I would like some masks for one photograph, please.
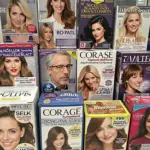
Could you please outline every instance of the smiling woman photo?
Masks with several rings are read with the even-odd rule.
[[[136,64],[129,64],[123,71],[121,79],[122,81],[122,85],[121,83],[122,90],[119,94],[119,99],[122,100],[123,100],[123,97],[125,93],[131,94],[138,93],[142,93],[139,90],[140,87],[143,81],[144,74],[144,70],[143,69],[140,65]]]
[[[90,45],[85,46],[87,47],[94,48],[110,48],[111,46],[112,38],[112,34],[111,30],[109,26],[109,24],[106,18],[100,15],[96,16],[95,16],[90,19],[84,29],[84,32],[80,35],[81,41],[91,41]]]
[[[136,148],[141,146],[143,144],[148,144],[149,146],[150,142],[150,108],[147,108],[143,116],[140,121],[137,134],[133,137],[132,138],[129,142],[130,148],[130,150],[137,150]]]
[[[0,85],[5,86],[10,86],[15,85],[15,78],[18,77],[33,77],[33,75],[31,71],[29,70],[28,65],[25,58],[22,56],[20,57],[1,57],[0,60]]]
[[[7,22],[5,26],[4,24],[4,29],[12,29],[12,32],[14,29],[14,33],[29,33],[29,31],[27,29],[28,25],[33,25],[32,20],[33,16],[30,10],[26,0],[10,0],[7,7],[6,20]],[[5,40],[8,42],[20,43],[23,42],[34,42],[32,41],[38,42],[38,38],[35,36],[22,35],[20,36],[16,35],[12,35],[10,36],[8,35],[4,37],[4,41]],[[35,24],[34,26],[36,27]],[[37,32],[36,30],[35,32]]]
[[[85,101],[86,100],[90,100],[94,94],[96,94],[98,89],[100,86],[100,82],[101,78],[99,73],[96,67],[92,65],[88,65],[84,67],[83,67],[81,71],[80,72],[78,79],[78,93],[79,91],[82,95]]]
[[[47,148],[46,146],[45,150],[67,150],[72,149],[68,143],[68,136],[66,130],[62,127],[56,126],[52,128],[51,128],[48,133],[48,138],[47,138],[46,142]]]
[[[89,123],[87,128],[86,141],[85,149],[88,150],[117,150],[124,149],[123,146],[124,143],[126,142],[127,136],[124,129],[117,129],[112,126],[112,122],[111,118],[91,118],[90,122]],[[118,141],[120,140],[122,142],[117,142],[118,139]]]
[[[48,48],[49,49],[56,48],[56,46],[54,42],[53,41],[53,29],[51,25],[47,23],[42,23],[44,24],[41,24],[39,32],[40,36],[40,48]]]
[[[76,19],[75,14],[71,9],[71,4],[70,0],[47,0],[47,9],[48,15],[47,13],[47,18],[43,19],[42,22],[53,22],[54,24],[55,29],[74,29],[75,25],[75,23]]]
[[[23,143],[30,144],[34,147],[35,139],[33,132],[33,127],[32,123],[22,123],[17,121],[15,117],[14,111],[10,111],[9,107],[8,107],[5,106],[0,108],[0,123],[0,150],[16,150],[16,148],[19,144]]]
[[[142,24],[142,20],[141,11],[139,7],[135,6],[130,6],[132,7],[128,7],[125,12],[124,19],[123,17],[122,25],[119,29],[118,39],[116,41],[117,48],[119,48],[125,45],[122,45],[124,41],[128,40],[129,42],[129,39],[132,39],[132,41],[138,39],[136,40],[140,39],[138,40],[145,38],[142,35],[141,28]]]

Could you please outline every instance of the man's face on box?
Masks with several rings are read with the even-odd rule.
[[[70,60],[69,56],[65,55],[57,54],[53,56],[52,63],[52,67],[50,67],[48,71],[51,78],[51,80],[57,87],[62,88],[68,83],[69,78],[71,70],[71,69],[66,68],[68,67],[63,67],[63,68],[60,66],[66,66],[70,64]]]

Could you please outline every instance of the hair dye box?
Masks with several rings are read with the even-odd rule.
[[[38,62],[38,56],[37,45],[33,44],[0,44],[0,86],[33,86],[37,85],[38,87],[39,83]]]
[[[80,10],[79,15],[79,48],[92,48],[103,49],[107,49],[111,48],[112,43],[113,31],[113,17],[114,1],[112,0],[106,1],[108,0],[87,0],[89,1],[83,0],[79,0],[79,6]],[[99,29],[102,29],[100,33],[99,30]]]
[[[84,100],[113,99],[114,83],[115,68],[116,60],[116,51],[112,50],[95,50],[79,49],[78,52],[77,72],[78,83],[77,86],[77,91],[81,93],[84,99]]]
[[[77,61],[76,50],[72,49],[73,50],[61,49],[57,49],[59,50],[54,49],[52,50],[39,50],[40,69],[40,77],[41,91],[44,93],[55,93],[59,94],[62,92],[76,92],[76,65]]]
[[[149,135],[150,131],[149,127],[150,117],[150,103],[148,104],[135,104],[133,110],[131,118],[130,131],[128,143],[128,150],[139,149],[146,150],[150,149],[150,139]]]
[[[150,94],[148,93],[143,93],[129,94],[125,93],[127,94],[124,94],[124,100],[123,101],[129,112],[132,113],[133,111],[134,105],[139,104],[150,104]]]
[[[102,150],[105,149],[126,150],[127,143],[130,118],[130,114],[129,113],[121,101],[117,100],[103,100],[99,101],[88,101],[84,102],[85,118],[85,131],[84,148],[85,150],[96,149]],[[108,147],[106,149],[105,145],[106,146]]]
[[[0,120],[1,140],[4,140],[3,141],[0,145],[0,149],[14,149],[19,150],[24,149],[29,150],[27,149],[34,150],[38,150],[38,146],[37,119],[37,114],[36,110],[37,110],[36,106],[39,94],[38,92],[38,88],[37,86],[27,87],[21,87],[23,88],[17,87],[12,87],[6,86],[8,87],[1,87],[0,90]],[[11,140],[11,143],[8,142]]]
[[[117,5],[122,6],[128,6],[126,5],[131,6],[137,5],[136,4],[136,0],[120,0],[122,1],[118,0],[114,0],[114,4],[115,8]]]
[[[45,149],[54,148],[52,149],[61,148],[67,150],[67,149],[82,150],[83,150],[82,140],[83,136],[83,100],[82,96],[78,93],[63,93],[56,97],[54,93],[43,93],[40,98],[39,103],[40,124],[41,136],[40,140],[41,145],[40,149]],[[61,136],[63,140],[58,144],[55,143],[60,139],[60,135]]]
[[[116,12],[115,31],[113,48],[117,50],[131,51],[136,50],[141,50],[145,51],[147,48],[149,30],[150,22],[150,13],[149,15],[150,7],[148,6],[117,6],[116,8]]]
[[[116,82],[115,80],[116,85],[115,94],[115,99],[123,100],[124,93],[128,93],[132,94],[137,93],[150,93],[150,81],[149,77],[150,73],[150,53],[145,51],[140,51],[142,52],[137,51],[133,52],[129,52],[123,51],[125,52],[118,52],[117,55],[116,74]]]
[[[37,1],[35,0],[15,0],[17,1],[11,0],[1,0],[0,3],[0,7],[2,27],[3,37],[5,42],[16,43],[21,43],[34,42],[38,43],[38,29],[37,10]]]
[[[52,31],[52,35],[54,39],[54,42],[56,46],[56,48],[76,48],[77,38],[77,33],[76,29],[77,19],[77,0],[66,0],[60,3],[61,10],[58,10],[60,15],[60,21],[56,21],[59,20],[59,16],[58,15],[58,19],[56,19],[53,12],[55,12],[53,6],[54,1],[49,1],[49,3],[47,3],[47,0],[38,0],[38,19],[40,24],[42,24],[46,23],[51,25],[51,27],[49,27]],[[44,37],[44,29],[42,30],[41,26],[39,30],[40,33],[41,41]]]
[[[1,18],[1,14],[0,17],[0,43],[3,43],[2,31],[2,27]]]
[[[136,0],[136,5],[139,6],[147,6],[148,4],[147,5],[148,1],[149,0],[138,0],[137,2]]]

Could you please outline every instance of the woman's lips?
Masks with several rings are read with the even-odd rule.
[[[104,140],[108,140],[111,139],[111,135],[110,137],[105,137]]]
[[[16,69],[11,69],[11,72],[16,72],[18,70]]]

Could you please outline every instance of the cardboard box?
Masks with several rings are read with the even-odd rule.
[[[107,100],[95,101],[91,100],[93,101],[85,101],[84,103],[85,117],[85,133],[84,146],[84,150],[89,150],[92,148],[102,150],[106,148],[107,145],[107,149],[124,150],[126,150],[127,141],[129,126],[130,119],[130,115],[129,113],[121,101],[117,100],[111,100],[113,101]]]
[[[51,148],[60,147],[58,148],[71,149],[82,150],[83,148],[82,142],[83,134],[83,99],[81,95],[77,93],[66,93],[60,94],[60,96],[55,97],[55,94],[51,93],[42,93],[39,102],[40,123],[40,128],[41,132],[40,141],[41,145],[40,149]],[[58,141],[60,135],[61,137],[62,135],[63,141],[56,145],[56,141]]]
[[[37,114],[36,110],[37,110],[36,106],[39,94],[38,91],[38,87],[35,86],[31,87],[21,87],[23,88],[17,87],[12,87],[6,86],[8,87],[1,87],[0,90],[0,118],[1,124],[0,122],[1,135],[1,139],[3,139],[3,145],[1,142],[0,148],[3,149],[25,149],[38,150],[38,143],[37,122]],[[12,136],[15,138],[15,142],[13,142],[9,143],[10,140]],[[7,141],[6,143],[4,142]]]

